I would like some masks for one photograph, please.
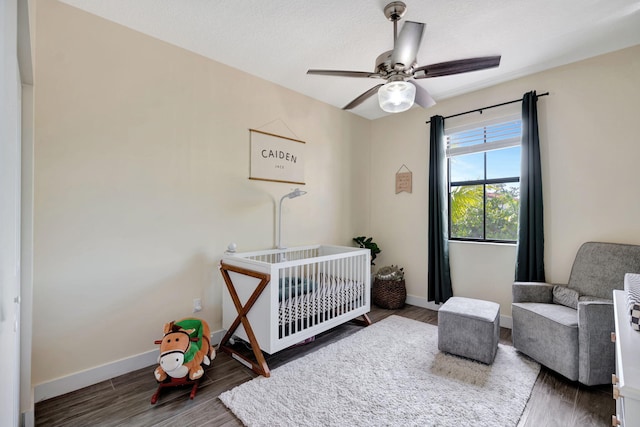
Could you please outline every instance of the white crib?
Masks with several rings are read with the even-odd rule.
[[[260,350],[271,354],[293,345],[352,319],[363,316],[366,324],[370,323],[366,315],[370,310],[370,251],[366,249],[336,246],[316,245],[310,246],[245,253],[226,253],[221,262],[220,269],[227,285],[223,295],[223,327],[228,330],[220,345],[221,349],[250,366],[261,375],[269,376],[269,371]],[[258,365],[230,348],[227,343],[233,334],[251,344]]]

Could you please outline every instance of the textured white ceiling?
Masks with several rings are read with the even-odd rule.
[[[340,108],[381,80],[306,75],[308,68],[373,71],[376,57],[393,47],[393,25],[382,13],[387,0],[297,0],[239,0],[235,1],[177,0],[61,0],[68,4],[278,84]],[[640,0],[406,0],[407,12],[403,19],[427,23],[418,59],[419,65],[478,56],[503,55],[499,68],[451,76],[420,80],[419,84],[428,91],[436,101],[579,60],[635,45],[640,44]],[[375,96],[351,111],[371,120],[386,115],[378,106]]]

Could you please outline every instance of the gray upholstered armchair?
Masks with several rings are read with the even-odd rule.
[[[611,243],[587,242],[580,247],[576,256],[567,285],[554,285],[543,283],[516,282],[513,286],[512,316],[513,320],[512,336],[514,347],[544,365],[570,379],[588,385],[605,384],[611,382],[611,374],[615,372],[615,349],[609,335],[615,330],[612,299],[612,290],[623,289],[625,273],[640,273],[640,246]]]

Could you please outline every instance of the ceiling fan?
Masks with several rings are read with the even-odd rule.
[[[500,63],[501,56],[492,56],[471,58],[444,62],[423,66],[417,66],[417,54],[422,40],[425,24],[406,20],[399,34],[397,32],[397,24],[406,12],[406,4],[400,1],[395,1],[388,4],[384,9],[384,13],[387,19],[393,22],[394,30],[394,49],[383,53],[376,58],[376,63],[374,72],[309,69],[306,74],[347,77],[384,79],[387,83],[381,83],[364,92],[342,108],[346,111],[357,106],[377,92],[380,106],[384,111],[393,113],[405,111],[411,107],[414,102],[425,108],[432,106],[436,103],[426,90],[411,80],[451,75],[498,67]]]

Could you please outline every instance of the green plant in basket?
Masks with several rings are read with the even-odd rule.
[[[377,244],[378,243],[373,242],[372,237],[360,236],[362,237],[356,237],[352,240],[357,243],[359,247],[364,248],[370,249],[371,255],[371,265],[375,265],[374,261],[377,256],[381,251]]]

